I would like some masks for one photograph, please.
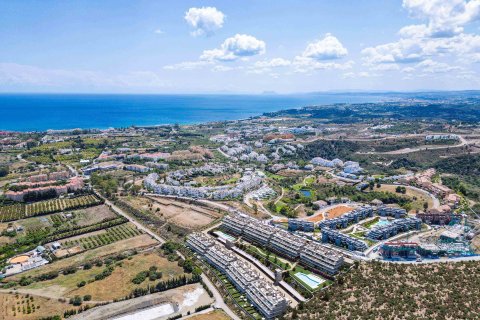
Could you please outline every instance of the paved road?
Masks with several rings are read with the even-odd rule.
[[[201,274],[202,279],[214,296],[215,301],[214,305],[216,308],[223,309],[232,319],[236,320],[240,320],[224,301],[222,296],[216,288],[211,282],[208,277],[203,274]],[[157,240],[162,244],[167,241],[149,229],[138,222],[120,208],[116,206],[110,201],[95,191],[95,193],[103,199],[104,199],[106,204],[110,206],[114,211],[128,219],[132,223],[138,228],[153,237]],[[186,258],[177,250],[177,254],[184,259]]]

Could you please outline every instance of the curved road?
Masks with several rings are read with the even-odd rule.
[[[105,200],[105,204],[109,205],[115,212],[122,216],[126,218],[138,228],[148,234],[154,238],[162,244],[167,241],[161,237],[140,223],[134,219],[128,214],[118,207],[116,206],[110,201],[94,190],[95,194],[101,198]],[[222,296],[220,293],[207,277],[202,273],[201,275],[202,279],[206,285],[213,294],[215,301],[214,306],[219,309],[223,309],[232,319],[237,320],[241,320],[228,306],[224,301]],[[180,252],[176,252],[183,258],[184,258]]]

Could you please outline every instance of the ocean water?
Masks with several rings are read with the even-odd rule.
[[[325,93],[319,94],[285,95],[132,95],[66,94],[0,94],[0,130],[29,131],[41,131],[50,129],[94,128],[103,129],[113,127],[144,126],[166,124],[189,124],[213,121],[232,120],[242,119],[268,112],[313,105],[348,102],[346,103],[375,102],[381,100],[384,96],[373,94],[345,93]]]

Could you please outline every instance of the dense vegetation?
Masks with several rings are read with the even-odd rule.
[[[332,286],[316,296],[306,304],[286,316],[287,319],[410,319],[480,319],[480,306],[478,302],[478,291],[480,287],[480,278],[476,277],[480,272],[480,262],[467,262],[428,264],[394,264],[373,262],[371,263],[362,263],[342,277]]]

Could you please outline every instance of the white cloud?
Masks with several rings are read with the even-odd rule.
[[[158,29],[154,30],[154,33],[160,35],[166,33],[161,29]]]
[[[283,67],[291,65],[291,62],[288,60],[281,58],[274,58],[269,60],[257,61],[254,65],[254,67],[259,68],[272,68]]]
[[[427,20],[427,24],[408,26],[400,30],[405,35],[411,34],[414,30],[426,36],[433,37],[450,37],[462,33],[464,25],[479,18],[480,16],[480,1],[476,0],[465,1],[463,0],[403,0],[403,7],[408,10],[411,16],[418,19]]]
[[[317,61],[313,59],[300,56],[294,57],[293,63],[294,71],[301,73],[306,73],[317,70],[326,70],[330,69],[347,70],[352,68],[354,64],[354,61],[350,60],[346,62],[342,63],[332,62],[323,62]]]
[[[322,39],[308,44],[305,50],[302,55],[303,57],[310,58],[316,60],[332,60],[341,58],[345,57],[348,53],[347,49],[344,47],[336,37],[330,34],[326,34],[324,38]]]
[[[175,63],[177,64],[168,65],[164,66],[163,69],[168,70],[191,70],[198,69],[211,64],[211,62],[205,61],[184,61],[186,62]]]
[[[0,63],[0,84],[7,86],[25,87],[62,88],[72,88],[77,91],[80,88],[88,88],[101,89],[120,88],[124,89],[133,88],[159,88],[167,86],[165,82],[157,73],[149,71],[139,71],[120,74],[107,74],[99,72],[86,70],[77,70],[49,69],[33,66],[10,63]]]
[[[266,45],[264,41],[259,40],[252,36],[243,34],[237,34],[234,36],[226,39],[223,43],[220,48],[215,49],[211,50],[205,50],[199,59],[209,61],[232,61],[236,60],[240,58],[244,58],[252,56],[264,54],[266,50]]]
[[[480,35],[464,33],[464,26],[480,18],[480,0],[467,1],[461,0],[403,0],[403,7],[408,10],[409,14],[414,18],[426,21],[426,23],[409,25],[400,29],[398,33],[400,37],[398,41],[367,48],[362,50],[364,64],[374,69],[379,70],[381,66],[416,63],[415,70],[420,70],[424,73],[435,73],[443,69],[451,71],[459,70],[454,66],[439,65],[433,61],[437,58],[447,59],[462,64],[470,64],[480,52]],[[412,70],[403,67],[402,72]],[[425,62],[422,68],[421,62]]]
[[[208,35],[207,36],[214,34],[213,33],[222,27],[225,19],[225,15],[214,7],[206,7],[196,8],[192,7],[185,14],[185,19],[190,26],[195,29],[190,33],[194,36]]]
[[[248,73],[262,74],[265,73],[272,73],[273,68],[274,69],[278,69],[287,67],[291,65],[291,61],[287,60],[283,58],[274,58],[269,60],[267,59],[255,62],[255,63],[248,68]],[[278,74],[276,73],[276,77],[278,77]]]

